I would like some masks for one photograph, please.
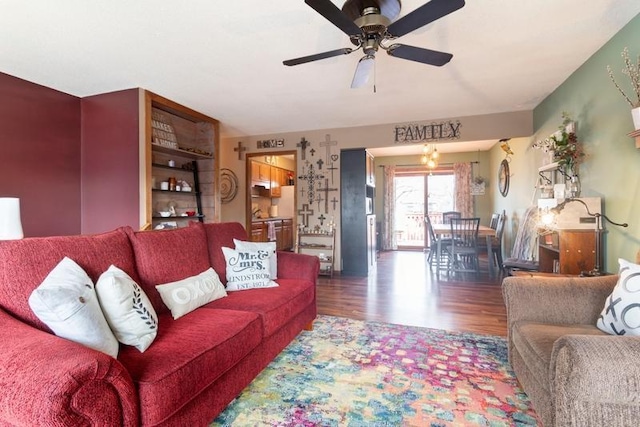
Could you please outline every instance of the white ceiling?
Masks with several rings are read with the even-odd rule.
[[[403,122],[532,109],[640,11],[639,0],[468,0],[464,8],[399,39],[400,43],[454,53],[453,61],[441,68],[390,57],[380,50],[377,56],[376,94],[371,86],[355,90],[348,88],[361,52],[292,67],[282,66],[282,60],[350,46],[348,37],[300,0],[244,0],[240,1],[192,0],[0,0],[0,71],[80,97],[134,87],[148,89],[220,120],[224,137]],[[401,17],[420,6],[426,0],[402,0]]]

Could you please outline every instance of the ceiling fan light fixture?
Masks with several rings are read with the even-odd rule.
[[[362,87],[367,84],[372,69],[374,65],[375,57],[372,55],[366,55],[360,59],[356,68],[352,81],[351,88],[358,88]]]

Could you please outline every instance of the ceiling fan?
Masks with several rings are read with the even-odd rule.
[[[442,66],[449,62],[454,55],[447,53],[396,43],[388,43],[465,6],[465,0],[432,0],[396,21],[391,23],[399,14],[401,5],[399,0],[347,0],[341,10],[329,0],[304,0],[308,5],[349,36],[351,41],[357,47],[338,49],[284,61],[283,65],[292,66],[337,56],[349,54],[362,48],[364,55],[358,63],[351,86],[353,88],[360,87],[367,83],[375,58],[375,54],[380,47],[391,56],[436,66]]]

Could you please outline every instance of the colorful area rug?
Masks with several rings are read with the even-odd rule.
[[[526,394],[519,387],[507,361],[507,346],[504,338],[355,320],[319,315],[311,332],[302,332],[218,417],[210,426],[338,426],[366,427],[399,426],[520,426],[539,425]]]

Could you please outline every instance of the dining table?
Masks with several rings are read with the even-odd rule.
[[[495,272],[493,264],[492,240],[496,235],[496,230],[487,226],[480,225],[478,231],[478,238],[485,237],[486,239],[487,252],[488,256],[489,272],[491,276],[494,276]],[[451,234],[451,224],[432,224],[433,231],[437,238],[437,260],[441,259],[442,249],[441,245],[442,237]],[[440,262],[437,262],[436,273],[438,276],[440,272]]]

